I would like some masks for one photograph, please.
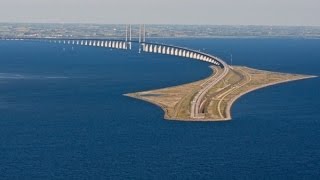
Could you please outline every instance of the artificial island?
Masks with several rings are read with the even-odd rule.
[[[150,102],[159,106],[165,111],[165,119],[169,120],[192,121],[222,121],[231,120],[231,113],[230,113],[232,105],[235,101],[243,95],[252,91],[265,87],[281,83],[316,77],[305,75],[280,73],[253,69],[248,67],[238,66],[230,66],[227,74],[221,76],[224,70],[222,68],[211,66],[213,73],[211,76],[203,80],[183,85],[161,89],[134,93],[126,94],[128,96]]]

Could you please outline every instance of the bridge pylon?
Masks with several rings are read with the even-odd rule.
[[[139,35],[139,52],[140,54],[142,48],[143,50],[145,45],[146,39],[146,29],[145,24],[141,25],[140,24]]]
[[[132,36],[132,32],[131,23],[130,25],[126,25],[126,35],[125,40],[126,44],[126,48],[129,48],[131,51],[132,45],[131,46]],[[128,40],[129,37],[129,42]]]

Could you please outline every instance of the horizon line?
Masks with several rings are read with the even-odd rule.
[[[65,24],[76,25],[74,24],[93,25],[129,25],[127,24],[136,25],[144,24],[147,25],[158,25],[177,26],[241,26],[246,27],[250,26],[263,27],[316,27],[320,28],[320,25],[277,25],[257,24],[193,24],[189,23],[191,24],[169,23],[110,23],[84,22],[10,22],[0,21],[0,24],[57,24],[61,25]]]

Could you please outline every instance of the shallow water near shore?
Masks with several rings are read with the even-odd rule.
[[[129,178],[143,179],[204,178],[210,179],[249,178],[265,178],[317,179],[319,175],[320,157],[320,93],[320,79],[316,78],[273,86],[253,92],[242,97],[232,107],[232,121],[220,123],[195,123],[168,121],[164,120],[162,110],[158,107],[145,102],[122,96],[127,93],[155,89],[178,85],[205,78],[212,73],[207,63],[175,57],[110,50],[101,48],[70,46],[55,44],[28,42],[0,41],[0,177],[6,179],[19,178],[74,178],[78,179]],[[233,53],[233,64],[242,65],[265,70],[315,75],[320,75],[320,40],[291,39],[155,39],[152,41],[163,41],[170,44],[185,46],[215,54],[230,63],[230,54]]]

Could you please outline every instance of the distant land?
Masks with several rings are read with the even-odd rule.
[[[152,38],[204,38],[233,37],[247,37],[282,38],[280,37],[295,38],[320,38],[320,27],[316,26],[246,26],[212,25],[147,25],[147,37]],[[0,23],[0,38],[98,38],[96,39],[105,38],[123,38],[125,33],[125,25],[101,24],[42,24],[20,23]],[[133,36],[138,36],[139,25],[132,25],[133,31]]]

